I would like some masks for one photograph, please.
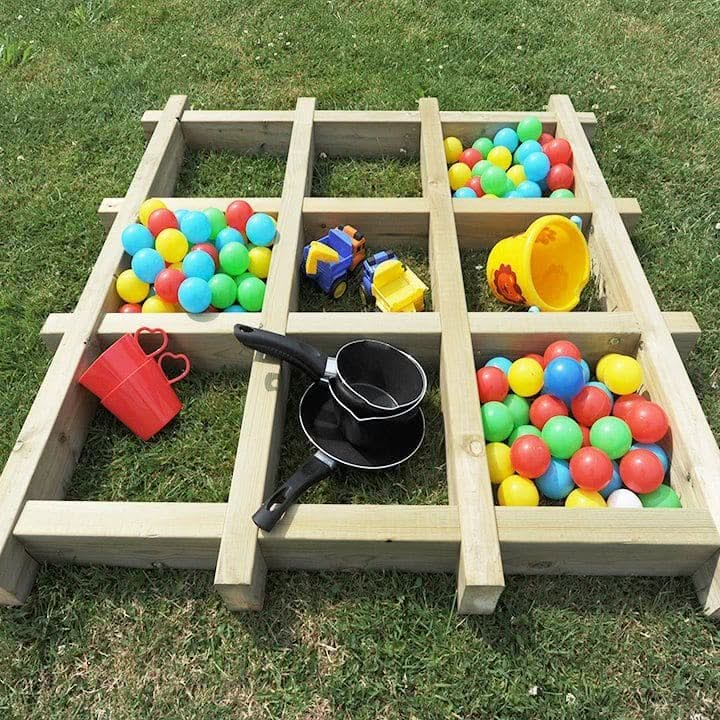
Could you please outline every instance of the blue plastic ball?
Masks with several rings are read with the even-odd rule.
[[[206,280],[196,277],[187,277],[181,284],[178,291],[178,297],[180,305],[188,312],[193,313],[200,313],[205,311],[209,306],[211,302],[211,290]]]
[[[186,277],[196,277],[208,281],[215,273],[215,264],[213,258],[207,253],[201,250],[194,250],[187,254],[182,262],[182,270]]]
[[[462,187],[454,192],[454,197],[459,198],[477,198],[477,195],[474,190],[470,187]]]
[[[236,313],[247,312],[247,310],[240,305],[238,304],[234,304],[230,306],[226,308],[225,308],[223,312],[229,312]]]
[[[559,398],[568,404],[572,399],[585,385],[582,367],[578,361],[573,358],[565,357],[557,357],[549,362],[544,371],[544,391]]]
[[[245,245],[245,239],[242,233],[236,229],[231,227],[226,227],[219,232],[215,240],[215,246],[219,253],[224,246],[231,242],[239,242]]]
[[[203,243],[209,240],[212,230],[210,221],[204,213],[199,211],[189,211],[183,217],[179,224],[181,232],[183,233],[191,244]]]
[[[537,181],[537,183],[540,188],[542,194],[545,195],[548,193],[549,188],[547,182],[547,178],[542,178],[541,180]]]
[[[526,175],[529,180],[537,182],[544,179],[547,175],[550,169],[550,159],[542,152],[533,152],[528,155],[522,164]]]
[[[141,280],[147,283],[154,283],[156,277],[165,267],[165,263],[159,252],[152,248],[143,248],[134,255],[131,264],[132,269]]]
[[[661,446],[654,444],[635,443],[631,446],[631,450],[636,449],[643,449],[648,450],[657,456],[663,466],[665,472],[667,472],[669,468],[669,459],[667,454]]]
[[[589,382],[591,374],[589,366],[587,362],[583,359],[581,359],[580,362],[582,368],[584,381],[586,384]]]
[[[604,499],[607,499],[612,492],[623,487],[623,484],[620,476],[618,463],[612,459],[613,473],[610,482],[603,488],[599,492]]]
[[[264,213],[255,213],[247,220],[246,227],[246,234],[249,241],[255,245],[262,246],[269,246],[274,240],[277,232],[275,222],[272,217]]]
[[[139,250],[149,248],[154,248],[154,238],[151,232],[143,225],[138,223],[134,223],[124,228],[121,235],[121,242],[125,251],[133,257]]]
[[[175,211],[174,212],[179,226],[184,217],[190,212],[186,209],[179,209]]]
[[[495,147],[500,146],[504,146],[512,153],[515,151],[519,144],[519,139],[515,130],[511,128],[503,128],[497,131],[493,139],[493,143]]]
[[[512,191],[511,191],[505,195],[503,197],[507,199],[519,198],[521,197],[517,191],[518,190],[514,190]]]
[[[528,308],[528,312],[531,313],[540,313],[541,311],[541,309],[537,306],[531,306]]]
[[[542,152],[542,146],[535,140],[527,140],[519,145],[514,154],[514,160],[515,164],[522,164],[527,156],[535,152]]]
[[[565,460],[552,457],[547,471],[536,479],[536,485],[541,494],[546,497],[553,500],[563,500],[574,489],[575,485],[570,475],[569,463]]]
[[[610,400],[612,404],[615,402],[615,398],[613,394],[605,384],[601,382],[597,381],[590,381],[585,384],[596,387],[604,391]]]
[[[519,184],[516,190],[520,198],[538,198],[542,197],[542,192],[539,186],[536,182],[529,180],[525,180]]]
[[[511,365],[512,365],[512,362],[508,357],[498,356],[487,361],[485,364],[486,367],[497,367],[502,370],[505,375],[507,375]]]

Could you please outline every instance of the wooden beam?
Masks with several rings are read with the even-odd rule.
[[[112,303],[117,308],[113,275],[120,263],[123,252],[120,237],[122,229],[136,218],[141,203],[149,196],[156,194],[168,195],[173,191],[184,152],[184,144],[178,121],[186,104],[185,96],[174,96],[169,99],[130,185],[126,199],[118,213],[79,300],[70,325],[62,338],[5,466],[0,481],[0,604],[15,605],[24,602],[34,582],[36,564],[13,537],[13,528],[26,500],[30,498],[60,498],[64,493],[64,486],[74,469],[86,437],[88,425],[96,407],[95,397],[77,384],[77,378],[97,356],[99,349],[95,333],[104,312]]]

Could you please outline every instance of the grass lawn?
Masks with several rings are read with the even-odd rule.
[[[292,108],[299,93],[318,97],[318,108],[412,109],[421,95],[437,96],[444,109],[541,109],[551,92],[569,93],[578,109],[596,111],[600,126],[593,145],[614,194],[638,197],[645,214],[632,239],[663,309],[693,310],[704,332],[688,369],[716,435],[720,429],[720,274],[718,197],[720,8],[716,2],[525,2],[319,0],[134,3],[106,0],[53,2],[0,1],[0,228],[0,463],[7,457],[50,359],[37,335],[47,313],[72,310],[104,239],[95,211],[103,197],[123,195],[144,149],[139,117],[147,108],[160,108],[171,93],[186,93],[193,108]],[[443,575],[270,573],[264,612],[247,616],[229,613],[212,589],[212,573],[51,567],[43,569],[27,605],[0,613],[0,718],[477,718],[676,718],[700,720],[720,717],[720,638],[717,625],[702,617],[689,579],[510,578],[494,617],[460,617],[453,612],[454,580]],[[223,500],[227,493],[247,377],[241,373],[194,374],[181,391],[188,404],[188,421],[170,429],[140,457],[135,443],[100,411],[68,493],[75,498]],[[279,195],[283,162],[196,152],[187,157],[177,194],[232,196]],[[315,490],[315,501],[444,502],[442,434],[437,431],[416,462],[389,484],[379,480],[361,486],[350,477]],[[418,164],[318,160],[313,185],[314,195],[419,195]],[[463,257],[470,309],[499,309],[476,290],[483,287],[483,253]],[[307,443],[288,426],[283,472],[308,452]],[[410,250],[407,263],[424,274],[428,255]],[[427,408],[431,427],[441,427],[436,391]],[[323,307],[303,289],[302,308]],[[288,412],[295,413],[299,387]]]

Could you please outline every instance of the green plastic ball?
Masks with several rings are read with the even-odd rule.
[[[538,140],[538,139],[542,133],[542,124],[540,120],[534,116],[530,116],[520,121],[517,128],[517,134],[520,141],[523,142],[527,140]]]
[[[678,496],[669,485],[661,484],[657,489],[650,493],[638,495],[643,506],[647,508],[682,508],[681,502]]]
[[[243,280],[239,285],[237,289],[237,297],[239,304],[249,312],[256,312],[262,309],[265,293],[266,285],[261,279],[251,276]]]
[[[494,148],[494,144],[491,138],[485,137],[478,138],[473,144],[472,147],[482,153],[483,159],[487,159],[489,152]]]
[[[482,405],[481,412],[483,428],[486,442],[499,442],[507,438],[513,429],[513,419],[510,411],[503,403],[496,401],[490,401]]]
[[[566,189],[561,188],[556,190],[551,193],[549,197],[555,199],[571,199],[575,197],[573,191]]]
[[[218,309],[224,309],[235,303],[237,292],[237,287],[235,282],[231,276],[220,273],[213,276],[208,282],[211,292],[211,304]]]
[[[504,193],[506,188],[507,178],[505,171],[501,168],[493,165],[485,171],[481,177],[481,186],[486,194],[493,194],[499,197]]]
[[[227,227],[227,224],[224,212],[217,208],[208,208],[203,211],[210,222],[211,228],[210,240],[215,240],[220,231]]]
[[[576,421],[566,416],[554,416],[547,421],[542,430],[541,436],[548,446],[553,457],[564,459],[569,459],[582,446],[583,436],[580,427]]]
[[[487,160],[483,159],[474,165],[471,172],[472,176],[481,177],[487,169],[493,166],[491,162]]]
[[[221,269],[227,274],[233,276],[241,275],[249,268],[249,253],[247,247],[243,244],[239,242],[233,241],[224,246],[219,254],[219,260]]]
[[[503,404],[510,410],[515,428],[529,424],[529,404],[526,399],[510,392],[503,401]]]
[[[239,287],[243,280],[250,277],[256,277],[248,270],[235,277],[234,278],[235,281],[237,286]]]
[[[506,175],[506,182],[505,189],[503,195],[503,196],[507,196],[507,194],[515,190],[517,188],[516,187],[511,178]]]
[[[542,437],[541,431],[533,425],[529,424],[522,424],[524,425],[517,426],[510,435],[507,441],[506,441],[508,445],[512,445],[516,439],[524,435],[534,435],[537,437]]]
[[[601,418],[594,423],[590,430],[590,441],[591,445],[603,451],[612,459],[618,459],[628,452],[632,443],[632,437],[630,429],[625,421],[619,418],[611,416]]]

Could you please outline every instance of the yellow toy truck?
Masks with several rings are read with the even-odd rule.
[[[412,271],[402,264],[393,251],[383,251],[373,255],[364,262],[363,269],[362,291],[366,301],[370,303],[374,300],[381,311],[386,312],[419,312],[424,311],[424,296],[428,288]]]

